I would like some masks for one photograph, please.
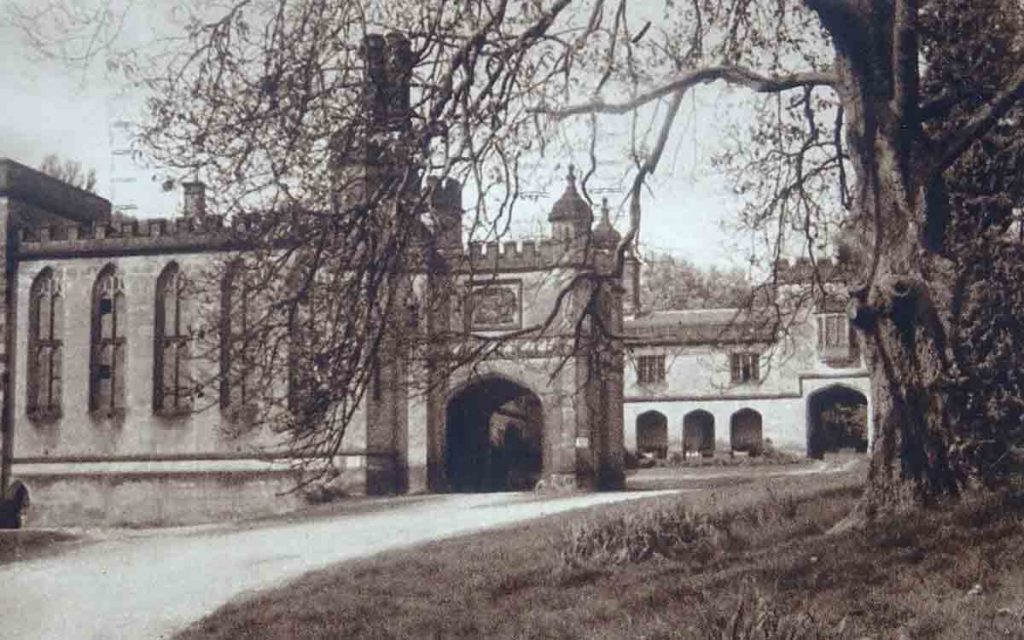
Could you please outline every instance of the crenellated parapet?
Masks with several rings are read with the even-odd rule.
[[[554,240],[489,242],[470,242],[464,255],[464,269],[476,271],[522,271],[541,270],[564,266],[576,266],[594,261],[599,249],[579,243],[567,243]]]
[[[223,217],[210,215],[201,218],[153,219],[112,223],[60,224],[20,229],[16,232],[16,253],[20,259],[157,254],[155,253],[179,253],[230,250],[244,248],[242,232],[253,229],[254,221],[247,218],[235,218],[227,225]]]

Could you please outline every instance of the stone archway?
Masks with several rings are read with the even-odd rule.
[[[685,453],[698,452],[704,455],[710,455],[714,453],[715,447],[715,425],[714,416],[709,412],[699,409],[685,414],[683,421],[683,448]]]
[[[837,452],[843,449],[852,449],[860,453],[866,452],[868,447],[867,432],[867,399],[864,394],[852,388],[842,385],[832,385],[812,393],[808,398],[807,423],[807,457],[822,458],[826,452]]]
[[[637,452],[651,454],[658,458],[663,458],[667,457],[668,442],[667,417],[660,412],[653,410],[640,414],[636,420],[636,432]]]
[[[759,454],[763,448],[762,429],[762,415],[752,408],[744,408],[734,413],[730,419],[730,442],[732,451],[743,451],[753,454]]]
[[[530,389],[505,378],[495,377],[474,382],[457,392],[448,402],[446,414],[446,432],[445,473],[448,489],[454,492],[472,492],[532,490],[541,476],[543,468],[543,437],[544,425],[541,401]]]

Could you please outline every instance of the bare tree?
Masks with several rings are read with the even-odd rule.
[[[95,192],[96,180],[95,169],[84,170],[80,162],[69,159],[62,160],[57,154],[47,154],[40,166],[40,171],[75,187],[91,192]]]

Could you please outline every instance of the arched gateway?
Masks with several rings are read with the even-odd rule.
[[[851,449],[859,453],[866,453],[868,445],[867,424],[867,399],[863,393],[844,385],[833,385],[814,392],[808,399],[807,423],[807,457],[820,458],[827,452],[835,452],[845,449]]]
[[[537,395],[523,386],[504,378],[489,378],[471,384],[454,395],[448,402],[446,413],[445,473],[449,489],[456,492],[532,490],[541,477],[543,466],[543,437],[544,425],[541,401]]]

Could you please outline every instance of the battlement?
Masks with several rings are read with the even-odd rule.
[[[575,265],[594,260],[600,251],[594,246],[587,247],[582,244],[567,244],[559,241],[546,239],[538,241],[532,240],[497,242],[469,242],[466,255],[473,271],[541,270],[559,266]]]
[[[256,222],[250,218],[234,218],[229,226],[221,216],[207,216],[200,218],[154,219],[114,223],[61,224],[19,229],[16,236],[16,252],[20,258],[98,256],[215,251],[241,248],[240,231],[251,230]]]

